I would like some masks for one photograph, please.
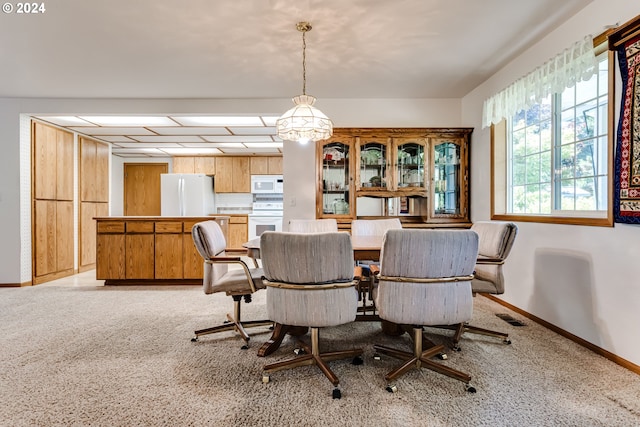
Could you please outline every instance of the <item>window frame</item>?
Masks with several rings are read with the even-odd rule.
[[[507,213],[507,138],[507,124],[506,119],[490,127],[490,146],[491,192],[490,196],[491,206],[491,219],[505,221],[528,222],[592,226],[613,227],[614,222],[613,209],[614,177],[615,138],[616,134],[615,113],[616,100],[615,91],[615,79],[617,67],[614,51],[608,51],[608,81],[607,120],[608,124],[607,141],[607,150],[608,154],[607,163],[607,207],[606,214],[602,211],[585,211],[585,215],[581,215],[581,211],[568,211],[567,214],[557,215],[558,211],[554,211],[550,214],[517,214]],[[594,46],[607,48],[607,33],[604,33],[594,39]]]

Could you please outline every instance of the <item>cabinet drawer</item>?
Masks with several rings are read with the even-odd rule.
[[[183,228],[182,227],[182,222],[157,222],[155,225],[155,229],[156,233],[182,233]]]
[[[191,233],[191,231],[193,227],[196,223],[202,222],[202,220],[190,220],[188,221],[184,221],[183,224],[183,229],[184,233]]]
[[[231,218],[230,216],[229,223],[232,224],[246,224],[248,221],[248,217],[246,216],[232,216]]]
[[[154,222],[126,222],[126,233],[153,233],[154,229]]]
[[[97,222],[97,233],[125,233],[125,223],[120,221],[107,221],[105,222]]]

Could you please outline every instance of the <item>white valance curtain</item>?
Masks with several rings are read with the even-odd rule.
[[[486,100],[483,109],[483,128],[496,124],[505,118],[510,117],[522,110],[528,108],[553,93],[561,93],[566,87],[570,87],[582,80],[588,80],[598,69],[592,36],[588,35],[582,40],[577,42],[527,75],[521,78],[506,88]]]

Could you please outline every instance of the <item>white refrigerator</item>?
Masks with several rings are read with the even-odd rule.
[[[161,216],[204,216],[215,214],[215,199],[213,181],[213,177],[202,174],[161,174]]]

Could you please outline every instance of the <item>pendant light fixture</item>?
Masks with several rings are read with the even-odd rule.
[[[284,113],[276,122],[277,136],[283,140],[293,141],[297,141],[303,144],[315,141],[329,138],[333,132],[333,123],[326,115],[312,105],[317,101],[315,97],[306,94],[306,41],[305,37],[306,33],[312,29],[311,25],[307,22],[299,22],[296,29],[302,33],[303,51],[302,59],[303,81],[303,86],[302,95],[297,96],[292,99],[295,105],[294,107]]]

